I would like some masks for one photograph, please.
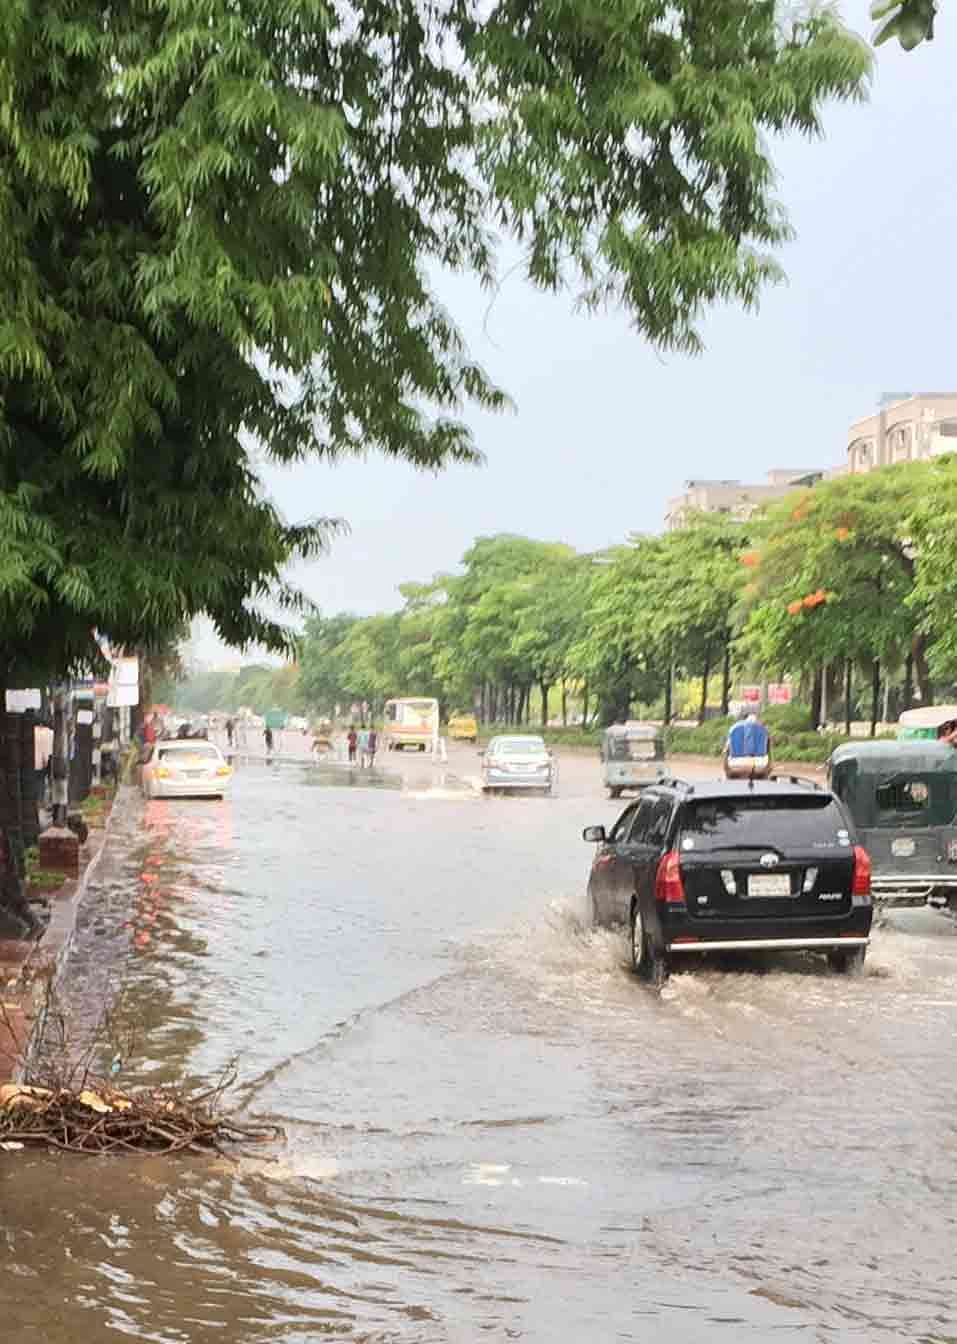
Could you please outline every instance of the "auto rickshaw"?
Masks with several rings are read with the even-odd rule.
[[[478,724],[475,714],[467,711],[455,711],[450,717],[448,723],[448,735],[451,740],[461,740],[475,743],[478,735]]]
[[[658,725],[633,721],[613,724],[605,730],[600,750],[600,757],[603,767],[603,781],[610,798],[619,798],[625,789],[639,790],[666,775],[663,729]]]
[[[939,740],[957,721],[957,705],[927,706],[904,711],[900,714],[897,727],[897,740]]]
[[[832,754],[828,764],[828,782],[852,818],[873,864],[872,889],[875,902],[882,907],[924,906],[957,912],[957,749],[944,741],[912,739],[901,741],[865,741],[841,745]]]

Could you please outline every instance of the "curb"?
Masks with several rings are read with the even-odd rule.
[[[78,914],[90,883],[100,863],[117,810],[127,803],[131,786],[120,785],[104,828],[91,833],[81,852],[81,860],[86,862],[78,878],[65,882],[51,898],[51,916],[43,935],[35,942],[9,940],[0,943],[0,994],[3,998],[0,1019],[0,1083],[17,1081],[34,1043],[33,1039],[43,1020],[43,1006],[62,973],[72,947]]]

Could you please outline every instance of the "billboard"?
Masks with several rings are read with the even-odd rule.
[[[790,704],[792,700],[792,686],[783,682],[778,684],[769,684],[767,690],[767,698],[769,704],[780,705]]]

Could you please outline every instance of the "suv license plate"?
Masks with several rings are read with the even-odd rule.
[[[789,874],[754,874],[748,876],[748,897],[786,897],[791,895],[791,886]]]

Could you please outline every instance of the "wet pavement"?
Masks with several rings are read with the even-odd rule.
[[[84,912],[64,991],[77,1045],[111,1005],[104,1057],[123,1042],[122,1082],[207,1079],[236,1060],[241,1108],[285,1126],[286,1142],[239,1159],[71,1159],[28,1153],[0,1156],[0,1285],[5,1341],[63,1344],[68,1340],[231,1341],[561,1341],[945,1341],[957,1338],[957,928],[939,915],[902,911],[876,933],[863,978],[842,978],[808,955],[698,968],[673,976],[659,999],[626,971],[624,939],[584,927],[585,823],[610,821],[620,807],[604,800],[592,756],[564,758],[558,798],[479,798],[467,785],[478,773],[474,750],[454,747],[446,767],[412,755],[380,760],[379,779],[296,763],[243,765],[228,802],[132,802],[117,822]]]

